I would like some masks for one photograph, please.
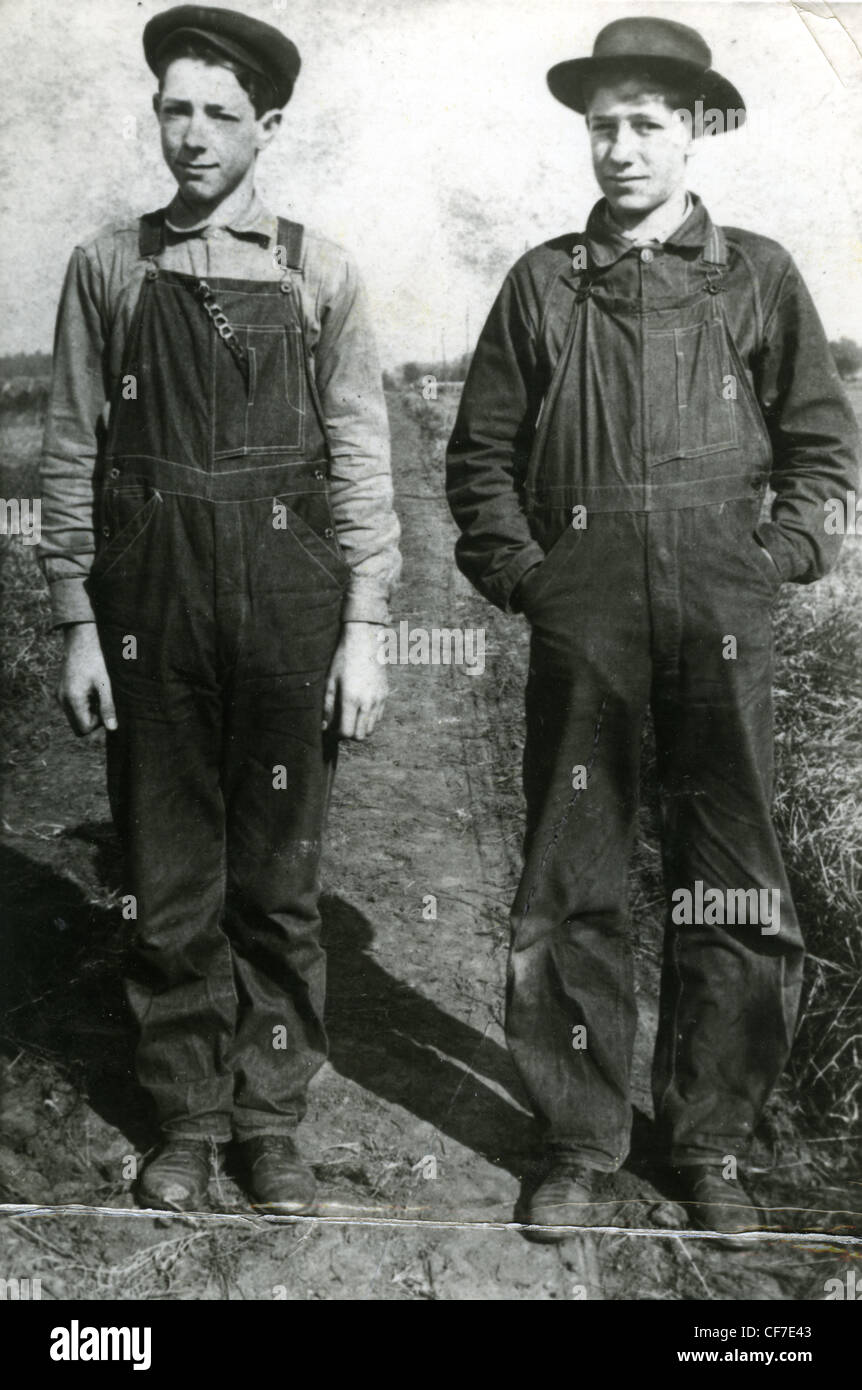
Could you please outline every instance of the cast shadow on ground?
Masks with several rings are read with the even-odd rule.
[[[119,911],[90,902],[80,887],[60,871],[6,844],[0,846],[0,881],[4,886],[4,965],[0,987],[0,1042],[8,1056],[24,1050],[60,1067],[107,1123],[121,1131],[140,1152],[150,1148],[158,1137],[148,1100],[134,1079],[134,1033],[120,981],[129,924],[122,923]],[[504,1048],[389,974],[371,952],[374,934],[371,924],[347,902],[328,894],[322,899],[323,937],[328,953],[328,1024],[333,1068],[379,1098],[402,1107],[495,1164],[519,1175],[536,1142],[533,1120],[506,1096],[518,1097],[517,1082]],[[99,882],[113,889],[119,882],[117,849],[107,826],[83,825],[68,833],[97,847],[96,866]]]
[[[155,1123],[147,1097],[134,1082],[134,1035],[120,983],[124,938],[120,913],[90,902],[78,884],[48,866],[5,844],[0,845],[0,881],[3,885],[3,968],[0,978],[0,1048],[11,1057],[23,1051],[57,1066],[107,1122],[121,1131],[140,1150],[151,1148]],[[89,827],[80,827],[80,838],[90,839]],[[111,854],[106,840],[105,858]]]
[[[323,943],[327,951],[327,1023],[332,1064],[338,1072],[384,1100],[398,1105],[481,1156],[517,1175],[536,1147],[535,1123],[524,1111],[525,1103],[506,1050],[487,1035],[453,1017],[410,986],[390,976],[372,953],[374,933],[370,922],[348,902],[326,894],[322,899]],[[512,1104],[500,1090],[517,1102]]]

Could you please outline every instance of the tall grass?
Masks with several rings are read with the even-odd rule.
[[[50,609],[46,586],[36,562],[36,546],[25,544],[20,536],[0,535],[0,732],[5,756],[9,756],[16,741],[28,742],[44,738],[44,713],[50,698],[50,689],[59,654],[59,638],[50,632]],[[39,495],[38,459],[41,437],[41,417],[38,410],[0,416],[0,498],[33,499]]]
[[[848,540],[841,565],[824,593],[798,591],[783,603],[777,617],[776,742],[776,820],[809,953],[805,998],[791,1063],[796,1105],[806,1121],[821,1130],[824,1125],[858,1133],[862,1116],[862,811],[862,559],[857,541]]]

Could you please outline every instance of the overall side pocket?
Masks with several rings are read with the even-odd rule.
[[[143,534],[162,502],[161,494],[144,483],[135,482],[121,487],[108,486],[103,497],[101,542],[98,547],[88,577],[89,585],[98,585],[132,549]]]

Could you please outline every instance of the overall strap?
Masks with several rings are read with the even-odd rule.
[[[553,276],[547,289],[540,309],[539,328],[539,336],[543,339],[545,326],[551,309],[558,299],[563,300],[573,298],[575,303],[580,303],[589,295],[592,279],[588,262],[588,254],[584,234],[573,236],[568,252],[571,258],[569,265],[561,266]]]
[[[538,344],[547,375],[535,416],[535,430],[530,456],[543,448],[553,403],[560,389],[581,313],[581,306],[592,293],[592,276],[588,261],[585,239],[582,234],[573,238],[569,248],[570,262],[556,271],[545,294],[541,307],[538,337]],[[559,355],[552,362],[547,336],[547,326],[551,310],[559,303],[563,310],[568,304],[568,316]]]
[[[145,214],[139,218],[138,244],[139,258],[144,259],[149,259],[158,255],[162,251],[164,243],[164,214],[162,209],[155,212]]]
[[[278,217],[277,240],[278,247],[283,249],[280,255],[280,264],[286,269],[301,271],[304,230],[302,225],[286,219]]]
[[[591,294],[592,278],[588,263],[588,256],[584,234],[580,234],[572,238],[569,252],[571,259],[569,264],[560,268],[552,277],[540,307],[538,341],[547,357],[546,328],[551,311],[559,305],[564,308],[568,305],[568,320],[565,338],[567,345],[573,336],[578,313],[578,307]],[[553,366],[548,359],[551,378],[553,375]]]
[[[702,258],[706,266],[726,267],[728,261],[727,244],[722,228],[713,225],[708,239],[703,249]],[[716,280],[721,276],[723,271],[719,270],[713,273]]]
[[[703,253],[705,260],[715,263],[727,264],[727,242],[722,228],[713,225]]]
[[[300,224],[278,217],[277,246],[278,263],[282,271],[281,289],[293,297],[299,328],[305,374],[311,398],[322,434],[328,464],[331,471],[333,455],[325,414],[315,378],[314,361],[309,351],[306,336],[306,325],[303,302],[298,283],[302,277],[302,260],[304,227]]]

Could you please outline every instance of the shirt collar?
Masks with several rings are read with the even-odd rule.
[[[277,218],[264,206],[256,191],[249,206],[243,215],[227,223],[216,223],[238,239],[258,241],[265,247],[274,246],[277,235]],[[191,227],[179,227],[171,219],[178,202],[177,196],[165,210],[164,221],[168,242],[173,243],[194,238],[201,238],[214,223],[210,221],[204,221]]]
[[[592,209],[587,223],[585,238],[591,263],[603,268],[613,264],[633,248],[633,242],[613,218],[606,200],[602,198]],[[715,229],[707,210],[697,194],[689,193],[689,213],[678,226],[664,240],[661,244],[678,247],[704,247],[712,241],[715,245]]]
[[[659,218],[656,232],[653,236],[647,237],[639,230],[630,231],[621,226],[621,230],[625,239],[639,246],[649,244],[663,244],[671,238],[688,218],[693,207],[690,194],[686,191],[684,197],[681,215],[674,215],[672,225],[669,224],[669,218],[666,210],[663,218]],[[609,216],[615,221],[613,214],[609,211]]]

